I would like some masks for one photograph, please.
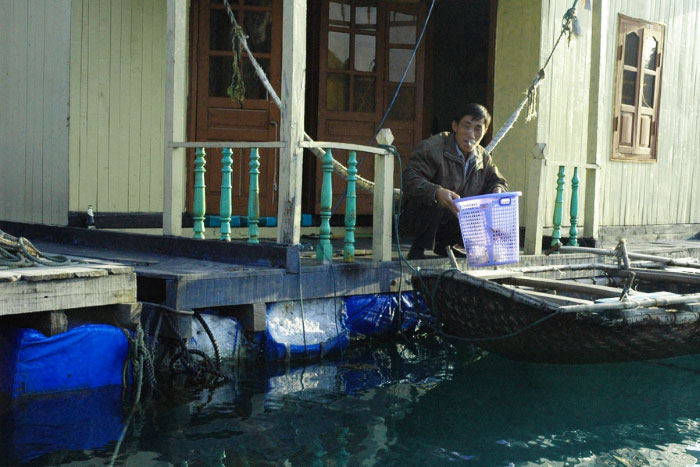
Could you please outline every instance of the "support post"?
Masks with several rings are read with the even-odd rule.
[[[559,166],[557,182],[557,186],[555,203],[553,217],[553,231],[552,235],[551,246],[556,245],[560,240],[561,236],[560,232],[563,214],[563,195],[565,180],[565,166]]]
[[[281,98],[282,103],[280,132],[281,140],[287,142],[280,155],[278,213],[278,226],[277,239],[278,243],[298,244],[300,240],[302,167],[303,159],[303,149],[298,145],[304,138],[305,75],[306,61],[306,0],[284,0],[283,5],[282,57]]]
[[[163,234],[168,235],[182,235],[182,214],[184,210],[185,190],[185,148],[171,148],[171,141],[186,141],[186,92],[185,87],[187,52],[187,39],[186,35],[187,19],[187,0],[167,0],[166,13],[166,55],[164,121],[163,196]]]
[[[232,186],[231,182],[232,176],[232,152],[231,148],[222,148],[222,167],[221,171],[222,177],[221,187],[220,208],[219,219],[220,217],[220,240],[230,242],[231,240],[231,232],[230,223],[232,211]]]
[[[345,236],[345,244],[343,252],[343,257],[345,262],[354,262],[355,256],[355,240],[356,210],[356,186],[357,160],[355,151],[350,151],[348,157],[348,174],[346,196],[345,227],[346,231]]]
[[[578,167],[575,167],[572,179],[572,186],[570,206],[570,237],[567,246],[578,246],[577,236],[578,234],[577,228],[578,220],[578,194],[579,186]]]
[[[258,183],[259,167],[259,157],[258,148],[251,148],[249,165],[250,169],[249,197],[248,212],[249,236],[248,243],[259,243],[259,227],[259,187]]]
[[[525,235],[524,249],[527,255],[541,254],[542,250],[542,240],[544,224],[544,204],[545,198],[546,176],[547,171],[544,158],[538,158],[531,161],[530,165],[528,186],[526,198]]]
[[[205,160],[206,154],[203,147],[200,147],[195,150],[194,186],[193,207],[193,217],[194,223],[193,228],[194,234],[193,238],[198,239],[205,239],[204,231],[205,232],[204,222],[206,210],[205,193],[205,181],[204,174],[206,170],[205,167],[206,162]]]
[[[599,203],[600,181],[601,179],[598,175],[599,170],[593,169],[586,169],[585,192],[584,225],[584,237],[594,239],[597,243],[599,227]]]
[[[393,195],[393,182],[394,162],[392,153],[388,153],[384,155],[375,155],[374,165],[375,183],[373,198],[373,224],[372,257],[373,261],[390,261],[392,253],[391,248],[392,217]]]
[[[332,246],[330,242],[330,237],[331,231],[330,224],[330,220],[332,204],[332,182],[333,160],[331,149],[327,149],[323,160],[322,169],[323,175],[319,207],[320,209],[321,222],[319,236],[319,243],[316,251],[318,260],[327,261],[332,261]]]

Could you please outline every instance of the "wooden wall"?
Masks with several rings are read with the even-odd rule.
[[[68,132],[69,92],[68,85],[69,61],[70,0],[0,0],[0,166],[0,218],[7,220],[51,224],[63,224],[67,222],[68,200]]]
[[[598,221],[601,226],[652,225],[700,223],[700,82],[700,6],[696,0],[613,0],[607,2],[593,1],[593,10],[584,10],[581,0],[577,9],[582,35],[569,44],[563,38],[547,68],[545,80],[539,90],[537,119],[526,124],[524,114],[494,152],[496,160],[508,179],[512,189],[524,192],[520,211],[522,225],[527,198],[533,187],[528,187],[529,168],[536,143],[546,143],[545,156],[547,160],[544,211],[545,227],[551,228],[558,161],[580,164],[599,163]],[[654,163],[611,162],[615,56],[618,13],[667,25],[659,124],[658,161]],[[573,2],[558,0],[499,0],[494,102],[494,131],[498,129],[517,106],[540,66],[544,63],[560,33],[562,16]],[[580,186],[579,209],[579,235],[587,221],[584,216],[586,173],[579,169]],[[571,167],[566,174],[564,225],[568,229]]]
[[[71,0],[70,73],[70,211],[85,211],[90,203],[99,212],[153,212],[163,210],[163,132],[166,36],[166,0]]]
[[[612,0],[604,3],[601,15],[601,54],[604,60],[601,75],[602,86],[599,104],[609,118],[600,125],[598,150],[602,167],[601,225],[642,225],[692,223],[700,223],[700,31],[700,5],[697,0]],[[617,24],[617,13],[666,25],[666,30],[660,98],[660,110],[658,134],[658,161],[654,163],[612,162],[610,158],[613,94]]]

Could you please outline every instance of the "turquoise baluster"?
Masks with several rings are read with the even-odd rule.
[[[330,149],[327,149],[322,162],[322,170],[323,174],[320,201],[320,213],[321,217],[320,234],[320,238],[317,250],[317,260],[332,260],[332,246],[330,242],[330,236],[331,232],[330,223],[332,196],[332,169],[333,157]]]
[[[355,256],[355,237],[356,213],[356,186],[357,160],[355,151],[350,151],[348,158],[348,172],[346,198],[345,227],[345,243],[343,251],[343,257],[345,262],[354,262]]]
[[[551,246],[553,246],[560,242],[561,235],[560,231],[562,219],[563,201],[563,193],[565,181],[565,166],[559,166],[557,185],[557,189],[553,219],[553,229]]]
[[[231,240],[231,230],[230,223],[232,211],[232,186],[231,182],[232,176],[232,150],[229,148],[222,148],[222,178],[221,187],[220,210],[220,240],[230,242]]]
[[[193,211],[194,227],[193,225],[194,234],[193,238],[198,239],[205,239],[205,234],[204,219],[206,211],[205,198],[205,181],[204,177],[206,160],[206,154],[204,148],[200,147],[195,149],[194,190]]]
[[[578,246],[577,235],[578,213],[578,191],[579,187],[578,168],[575,166],[572,181],[572,187],[570,211],[571,224],[570,229],[570,236],[568,246]]]
[[[258,148],[251,148],[249,165],[250,169],[249,199],[248,210],[249,236],[248,243],[259,243],[259,188],[258,184],[259,166],[259,157]]]

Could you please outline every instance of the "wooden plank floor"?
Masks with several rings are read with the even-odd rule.
[[[36,266],[17,268],[0,267],[0,316],[111,305],[135,302],[137,293],[136,275],[132,267],[118,264],[82,260],[82,262],[67,266],[58,267]]]
[[[343,238],[333,239],[334,262],[327,264],[319,263],[311,249],[317,245],[318,239],[304,238],[301,245],[281,245],[264,241],[259,244],[249,244],[244,241],[225,242],[143,234],[131,234],[100,229],[96,230],[4,222],[0,222],[0,228],[15,236],[26,236],[43,252],[89,258],[119,263],[133,268],[137,277],[137,301],[161,303],[176,309],[186,310],[282,301],[392,292],[411,290],[410,275],[419,268],[451,268],[449,261],[426,252],[428,259],[408,263],[398,261],[398,253],[394,250],[394,260],[389,262],[373,262],[369,254],[371,239],[358,239],[355,246],[357,254],[354,263],[343,263],[340,257],[343,246]],[[679,257],[700,257],[700,241],[665,241],[640,244],[628,243],[628,250]],[[590,254],[521,255],[518,266],[557,265],[572,263],[590,263],[613,260]],[[540,277],[556,278],[558,273],[554,272]],[[405,257],[409,245],[401,245]]]

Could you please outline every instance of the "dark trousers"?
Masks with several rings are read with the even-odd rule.
[[[431,250],[439,249],[444,246],[457,244],[462,245],[462,236],[457,217],[446,209],[440,207],[420,205],[422,206],[406,206],[402,212],[399,223],[399,229],[402,236],[413,238],[412,247]]]

